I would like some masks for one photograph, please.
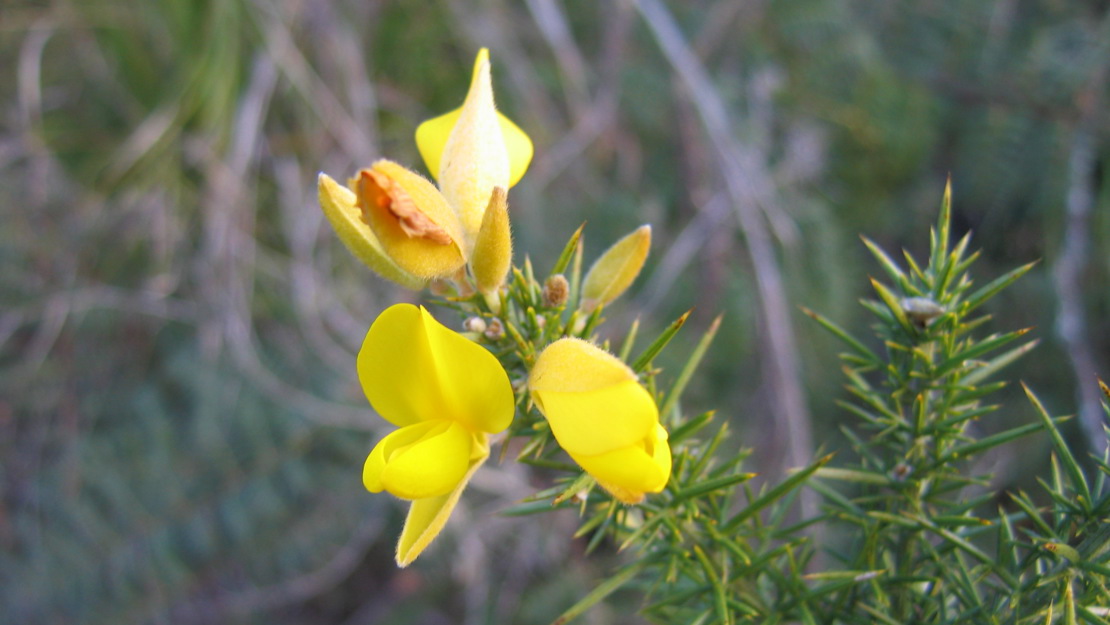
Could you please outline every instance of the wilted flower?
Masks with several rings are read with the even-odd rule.
[[[558,443],[575,461],[618,499],[628,504],[639,503],[647,492],[660,492],[670,479],[671,455],[666,431],[659,423],[658,408],[648,391],[640,385],[634,372],[618,358],[588,342],[575,338],[563,338],[547,346],[538,358],[530,374],[529,385],[533,399],[546,418]]]
[[[424,122],[416,131],[416,142],[429,170],[439,183],[438,189],[420,175],[388,160],[379,160],[352,179],[347,190],[321,172],[319,179],[319,197],[325,213],[343,241],[357,257],[380,274],[407,287],[418,288],[428,280],[454,277],[469,262],[480,291],[488,294],[500,287],[511,263],[511,240],[505,192],[524,175],[532,156],[532,141],[513,123],[495,110],[487,49],[482,49],[477,56],[470,88],[462,108]]]
[[[339,184],[333,179],[325,174],[321,173],[318,180],[318,198],[320,204],[340,239],[355,256],[380,275],[408,288],[419,289],[425,284],[423,280],[409,273],[397,265],[385,251],[377,237],[363,218],[363,214],[358,205],[357,197],[353,191]]]
[[[363,468],[363,483],[370,492],[386,491],[413,502],[397,547],[396,560],[401,567],[411,563],[441,531],[471,475],[489,456],[488,434],[504,431],[511,422],[515,408],[514,395],[506,372],[491,353],[437,322],[424,308],[402,303],[386,309],[369,329],[357,359],[358,376],[369,402],[382,417],[400,428],[383,438],[370,453]]]

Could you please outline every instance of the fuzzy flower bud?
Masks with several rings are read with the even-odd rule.
[[[482,221],[482,225],[475,243],[470,265],[479,292],[492,295],[503,283],[511,265],[512,255],[512,244],[507,201],[507,193],[504,187],[494,187]]]
[[[555,308],[563,306],[567,301],[569,294],[569,284],[566,278],[561,274],[557,274],[550,277],[545,281],[542,293],[543,302],[546,307]]]
[[[505,334],[503,322],[499,318],[495,317],[488,322],[487,327],[484,332],[485,337],[492,341],[497,341],[504,338]]]
[[[468,332],[481,333],[485,332],[487,328],[485,320],[477,316],[471,316],[464,320],[463,325],[463,329]]]
[[[599,306],[607,305],[625,291],[640,273],[649,252],[651,240],[651,225],[644,225],[617,241],[594,262],[584,279],[582,294],[582,309],[589,313]]]

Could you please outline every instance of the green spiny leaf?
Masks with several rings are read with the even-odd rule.
[[[719,329],[722,318],[719,314],[714,320],[704,334],[687,360],[672,386],[670,391],[660,408],[660,412],[665,415],[669,413],[678,401],[685,388],[709,347]]]
[[[1092,500],[1090,490],[1085,476],[1074,456],[1062,437],[1054,420],[1050,417],[1042,404],[1032,391],[1023,382],[1022,386],[1049,434],[1055,449],[1070,479],[1072,488],[1076,490],[1083,503],[1083,507],[1088,511]]]
[[[746,508],[726,522],[724,526],[725,530],[732,530],[745,521],[753,516],[756,512],[773,503],[806,481],[811,475],[830,461],[834,454],[828,454],[807,467],[793,473],[787,478],[754,500],[752,500]]]
[[[678,332],[682,327],[693,310],[688,310],[666,328],[640,355],[631,367],[636,373],[640,373],[644,371],[650,363],[662,350]]]
[[[876,280],[872,279],[871,283],[881,300],[907,335],[912,337],[917,335],[915,328],[909,320],[902,307],[899,298],[884,285]]]
[[[571,236],[557,259],[553,267],[550,275],[561,274],[565,272],[576,252],[579,246],[585,224],[583,222]]]
[[[1019,330],[987,338],[978,342],[973,343],[968,347],[951,356],[939,364],[931,374],[935,377],[940,378],[971,361],[1004,345],[1026,334],[1030,329]]]
[[[872,351],[833,322],[822,315],[804,307],[800,307],[803,313],[810,317],[849,346],[855,353],[863,358],[866,362],[877,366],[881,364],[881,359]]]
[[[599,584],[588,594],[564,612],[554,621],[551,625],[565,625],[610,595],[632,579],[646,566],[646,562],[639,561],[624,568],[614,575]]]
[[[965,315],[978,307],[1021,277],[1036,265],[1038,261],[1034,261],[1015,269],[992,281],[972,294],[962,302],[960,309],[961,313]]]
[[[866,237],[861,237],[862,241],[878,262],[890,279],[894,281],[903,292],[914,295],[921,295],[905,274],[891,258],[876,244]]]

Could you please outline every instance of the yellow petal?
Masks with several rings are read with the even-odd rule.
[[[583,309],[590,312],[599,305],[605,305],[614,300],[626,290],[640,273],[649,252],[651,239],[651,225],[644,225],[618,241],[601,255],[588,271],[582,287]]]
[[[533,396],[548,422],[560,446],[572,454],[595,455],[630,445],[642,439],[658,421],[658,411],[649,393],[635,381],[628,381],[608,388],[582,392],[568,393],[553,391],[533,392]]]
[[[440,192],[426,179],[396,163],[383,159],[374,163],[371,168],[361,170],[352,183],[363,219],[376,236],[382,248],[392,261],[407,272],[420,278],[428,279],[451,275],[465,264],[462,227],[454,211]]]
[[[654,493],[662,491],[669,479],[671,468],[671,455],[666,430],[657,424],[650,435],[636,444],[594,456],[571,455],[581,467],[597,479],[598,483],[624,503],[634,504],[642,500],[645,493]]]
[[[530,373],[529,386],[534,391],[580,392],[607,388],[626,381],[636,381],[636,375],[625,363],[615,356],[584,340],[572,337],[565,337],[550,344],[542,351]]]
[[[480,228],[485,210],[494,187],[508,188],[509,170],[508,156],[494,104],[488,53],[484,48],[478,55],[472,82],[456,123],[444,148],[437,177],[440,188],[450,204],[455,208],[465,231],[468,243],[472,245]]]
[[[429,171],[439,180],[443,155],[449,139],[461,116],[463,107],[428,120],[418,126],[415,137],[418,148]],[[511,188],[522,178],[530,163],[534,149],[531,139],[513,122],[498,111],[496,117],[509,162],[509,177],[505,188]],[[474,91],[476,85],[484,80],[489,81],[488,71],[489,59],[488,49],[482,48],[476,58],[472,75],[470,91]],[[492,87],[490,87],[490,99],[492,103]],[[483,77],[483,65],[485,73]]]
[[[440,324],[424,309],[408,304],[397,304],[385,310],[373,324],[367,334],[357,360],[359,377],[369,402],[383,418],[400,427],[431,420],[452,420],[473,432],[497,433],[508,427],[515,410],[515,398],[507,375],[496,358],[484,348]]]
[[[403,286],[413,289],[421,289],[424,285],[424,281],[410,274],[399,267],[388,257],[377,238],[367,224],[360,218],[361,212],[357,206],[355,194],[324,173],[318,175],[318,194],[319,202],[326,216],[340,239],[355,256],[378,274]]]
[[[493,294],[503,283],[511,265],[512,253],[512,243],[506,192],[504,188],[495,187],[488,206],[475,244],[470,263],[478,290],[485,294]]]
[[[385,490],[398,497],[411,500],[444,495],[455,489],[467,471],[471,450],[471,434],[459,424],[451,421],[428,421],[401,428],[382,439],[368,457],[363,470],[364,485],[373,493]]]
[[[460,116],[462,109],[460,108],[423,122],[418,127],[415,134],[417,146],[428,170],[437,180],[443,153],[448,139]],[[497,116],[501,131],[509,157],[510,171],[508,184],[510,188],[516,185],[526,173],[534,153],[534,146],[529,136],[508,118],[498,111]]]
[[[532,370],[529,383],[534,400],[546,418],[560,446],[573,455],[593,456],[636,444],[650,434],[658,422],[658,409],[651,395],[638,382],[634,373],[616,357],[585,341],[565,337],[549,345],[540,355]]]
[[[472,455],[468,469],[454,490],[444,495],[413,501],[397,546],[396,559],[398,566],[405,567],[416,559],[441,531],[457,503],[460,496],[473,474],[488,459],[489,451],[486,435],[478,433],[472,445]]]

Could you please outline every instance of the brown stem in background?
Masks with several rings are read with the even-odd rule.
[[[766,166],[767,157],[735,140],[723,101],[711,82],[701,63],[692,51],[667,10],[658,0],[639,0],[636,5],[675,72],[689,91],[694,105],[719,158],[718,165],[745,240],[759,291],[763,325],[762,342],[770,363],[767,369],[770,389],[771,426],[776,438],[775,444],[786,448],[771,473],[781,475],[789,468],[807,465],[812,457],[812,435],[800,381],[795,343],[785,289],[764,214],[774,210],[774,190]],[[816,502],[809,491],[802,491],[802,514],[808,517],[816,512]]]
[[[1092,451],[1101,457],[1110,442],[1103,430],[1103,412],[1100,405],[1101,395],[1096,383],[1097,363],[1093,353],[1084,310],[1082,276],[1089,264],[1091,218],[1095,202],[1096,143],[1098,124],[1105,105],[1103,96],[1107,66],[1105,61],[1095,69],[1086,89],[1080,92],[1078,106],[1081,113],[1071,142],[1068,166],[1067,214],[1061,252],[1052,268],[1058,299],[1056,331],[1064,342],[1076,381],[1079,421]],[[1103,41],[1110,35],[1110,16],[1102,23]]]

